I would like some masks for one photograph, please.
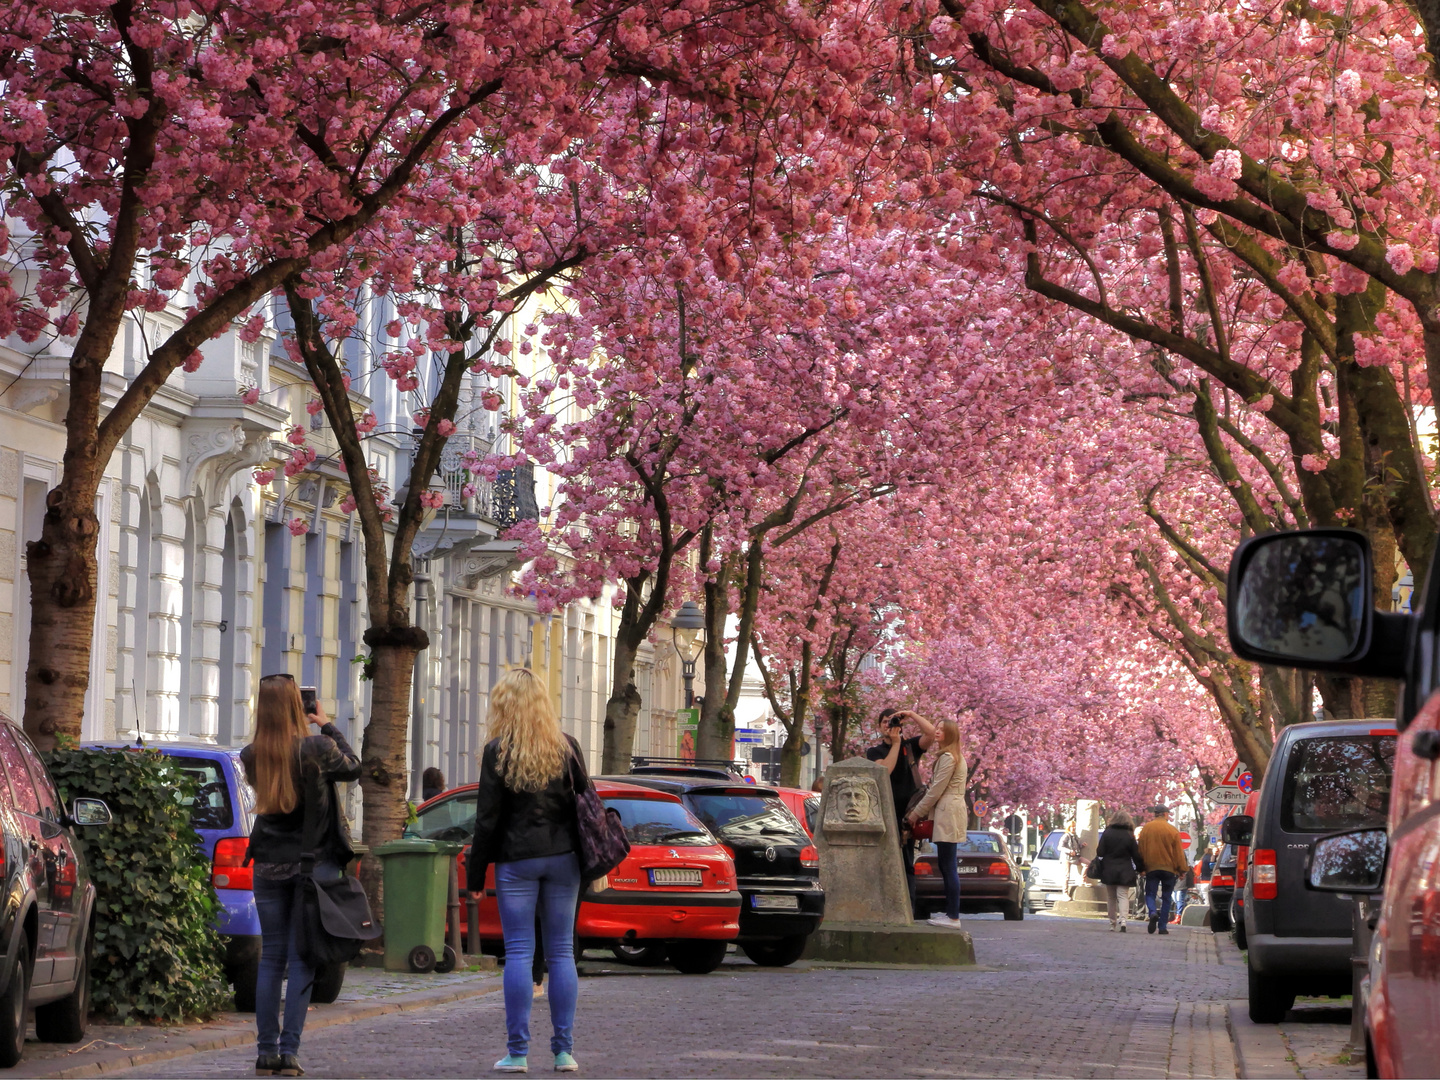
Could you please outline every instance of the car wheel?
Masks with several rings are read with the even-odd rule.
[[[1295,992],[1287,980],[1273,976],[1269,976],[1256,972],[1253,967],[1247,965],[1248,983],[1249,1016],[1252,1022],[1259,1024],[1279,1024],[1294,1004]]]
[[[66,998],[35,1008],[35,1023],[37,1035],[39,1041],[57,1043],[73,1043],[83,1041],[88,1026],[90,978],[89,945],[88,938],[82,947],[78,965],[78,978],[74,990]]]
[[[256,989],[258,978],[259,957],[255,957],[231,968],[228,973],[228,979],[232,985],[235,1007],[238,1012],[254,1012],[256,1007]]]
[[[1228,914],[1223,914],[1217,913],[1212,910],[1212,918],[1211,925],[1212,933],[1225,933],[1232,931],[1232,925]]]
[[[615,958],[622,963],[633,966],[655,966],[665,963],[666,949],[663,944],[636,944],[618,943],[611,947]]]
[[[25,1041],[30,970],[28,941],[22,930],[6,993],[0,999],[0,1067],[13,1067],[22,1059]]]
[[[787,966],[801,958],[807,941],[807,935],[792,935],[775,941],[763,941],[742,943],[741,948],[756,965],[776,967]]]
[[[1021,904],[1016,902],[1012,902],[1004,905],[1002,909],[1005,921],[1022,921],[1025,916],[1025,912]]]
[[[314,1004],[329,1004],[336,1001],[343,987],[348,964],[342,963],[326,965],[316,970],[310,1001]]]
[[[667,953],[669,961],[676,969],[686,974],[708,974],[720,966],[724,959],[727,949],[727,943],[723,941],[694,940],[672,943],[668,948]]]
[[[1248,946],[1248,939],[1243,921],[1234,921],[1232,927],[1233,938],[1238,949],[1242,950],[1246,950]]]

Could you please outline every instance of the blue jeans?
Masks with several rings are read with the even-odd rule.
[[[936,841],[937,860],[944,884],[945,896],[945,912],[948,917],[958,920],[960,912],[960,881],[958,871],[958,844],[954,842],[944,842]]]
[[[572,853],[495,864],[496,893],[502,928],[506,960],[503,977],[508,1053],[517,1056],[528,1056],[530,1038],[529,1023],[533,1000],[531,977],[537,915],[542,929],[543,946],[550,977],[548,996],[553,1030],[550,1048],[554,1054],[573,1051],[573,1027],[578,988],[573,946],[573,928],[581,884],[578,857]]]
[[[1159,917],[1159,923],[1162,927],[1168,924],[1171,911],[1172,897],[1177,875],[1169,871],[1154,870],[1146,872],[1145,893],[1147,909],[1151,918]],[[1157,901],[1157,890],[1160,894]]]
[[[254,893],[262,935],[262,950],[256,988],[257,1054],[262,1055],[297,1054],[313,987],[314,971],[300,958],[296,936],[298,924],[294,914],[299,895],[300,876],[275,881],[257,876],[254,880]],[[313,873],[316,880],[338,880],[342,871],[336,864],[316,863]],[[288,975],[289,989],[285,996],[284,1023],[282,1032],[280,1014],[281,988]]]

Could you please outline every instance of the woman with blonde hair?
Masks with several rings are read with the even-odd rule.
[[[538,917],[550,979],[548,995],[552,1027],[551,1047],[555,1071],[574,1072],[573,1027],[578,987],[573,948],[573,925],[581,884],[575,793],[590,783],[577,742],[563,733],[544,682],[528,669],[515,669],[503,676],[490,692],[490,727],[494,737],[483,747],[474,838],[467,862],[468,889],[483,890],[487,866],[493,863],[506,960],[503,977],[508,1052],[494,1067],[503,1073],[528,1071],[529,1023],[535,994],[530,981]]]
[[[960,929],[960,888],[958,864],[958,845],[966,840],[968,816],[965,800],[967,773],[958,722],[944,719],[939,726],[938,755],[926,793],[907,816],[906,821],[912,827],[920,820],[933,817],[934,825],[932,838],[937,850],[937,860],[945,887],[945,912],[933,914],[928,921],[937,926]]]
[[[1126,916],[1130,902],[1130,892],[1145,869],[1136,837],[1132,817],[1123,810],[1111,815],[1108,827],[1103,831],[1097,844],[1096,859],[1100,864],[1099,879],[1106,889],[1107,909],[1111,931],[1127,932]]]
[[[337,880],[354,854],[347,827],[333,788],[333,782],[358,780],[362,765],[337,727],[329,722],[318,701],[308,714],[294,678],[287,674],[264,676],[259,684],[253,741],[242,749],[240,757],[247,781],[255,791],[257,815],[249,843],[249,857],[253,862],[254,895],[262,933],[262,949],[256,986],[257,1076],[302,1076],[298,1052],[315,973],[299,956],[296,937],[297,925],[292,917],[300,889],[302,856],[313,855],[315,880]],[[281,987],[288,974],[283,1030],[280,1015]],[[320,729],[320,734],[309,734],[307,721]]]

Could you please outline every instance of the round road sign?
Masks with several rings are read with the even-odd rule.
[[[1183,849],[1187,857],[1191,854],[1193,843],[1192,835],[1187,832],[1180,832],[1180,838]]]
[[[1245,771],[1236,779],[1236,785],[1240,791],[1248,794],[1253,791],[1254,780],[1253,775],[1250,771]]]
[[[984,819],[988,817],[989,813],[989,808],[987,803],[983,801],[976,801],[973,806],[974,812],[977,818]]]

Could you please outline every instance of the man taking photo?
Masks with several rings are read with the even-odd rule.
[[[1177,876],[1184,875],[1188,867],[1179,831],[1168,821],[1169,811],[1165,805],[1155,805],[1149,809],[1154,818],[1143,826],[1138,837],[1138,844],[1142,859],[1147,869],[1145,884],[1146,903],[1149,916],[1147,933],[1167,934],[1174,888]]]
[[[915,842],[908,834],[905,819],[911,800],[921,786],[918,768],[920,756],[935,742],[935,727],[931,722],[911,711],[886,708],[880,713],[877,721],[881,742],[867,749],[865,756],[870,760],[882,763],[889,774],[905,873],[912,907],[912,916],[916,916],[914,877]],[[904,728],[907,719],[920,731],[920,735],[905,737]]]

